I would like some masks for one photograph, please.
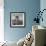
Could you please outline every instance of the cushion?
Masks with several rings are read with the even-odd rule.
[[[22,38],[17,42],[17,46],[23,46],[24,41],[25,37],[23,38]]]

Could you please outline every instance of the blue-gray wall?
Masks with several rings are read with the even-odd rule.
[[[46,10],[43,12],[42,18],[43,16],[43,23],[41,20],[40,25],[41,25],[46,27]],[[40,10],[43,11],[41,10],[46,9],[46,4],[46,0],[41,0],[40,3]]]
[[[37,10],[38,12],[40,8],[40,0],[4,0],[4,34],[5,38],[4,36],[5,40],[10,41],[17,41],[21,38],[25,36],[30,30],[31,32],[32,24],[34,24],[33,21],[34,17],[38,16],[36,14]],[[26,12],[26,24],[25,28],[10,28],[10,12],[15,12],[18,11]]]

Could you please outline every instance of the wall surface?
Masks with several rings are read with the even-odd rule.
[[[43,17],[43,23],[41,20],[40,25],[41,25],[46,27],[46,10],[44,10],[42,17]],[[42,12],[43,9],[46,9],[46,0],[41,0],[40,3],[40,8]]]
[[[21,38],[25,36],[28,32],[32,30],[32,24],[34,24],[33,20],[35,16],[36,17],[38,15],[34,14],[39,11],[40,7],[40,0],[4,0],[4,34],[5,38],[4,36],[5,40],[10,41],[17,41]],[[26,24],[25,28],[11,28],[10,25],[10,12],[17,12],[18,11],[22,12],[20,11],[25,12],[26,12],[26,16],[25,14],[26,18]]]

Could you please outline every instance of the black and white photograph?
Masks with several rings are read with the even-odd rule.
[[[11,12],[10,15],[10,26],[13,27],[24,27],[24,12]]]

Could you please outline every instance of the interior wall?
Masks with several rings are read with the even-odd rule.
[[[42,18],[43,16],[43,21],[44,22],[40,21],[40,25],[45,26],[46,28],[46,10],[43,12]],[[40,3],[40,7],[41,11],[44,9],[46,9],[46,4],[46,0],[41,0]]]
[[[38,16],[36,15],[36,11],[37,13],[40,9],[40,0],[4,0],[4,39],[8,41],[15,41],[15,42],[19,40],[21,38],[25,37],[26,34],[30,31],[32,31],[32,25],[36,23],[33,22],[34,17]],[[21,12],[25,12],[26,13],[25,17],[26,15],[26,26],[23,28],[11,28],[10,25],[10,12],[17,12],[17,11]]]

